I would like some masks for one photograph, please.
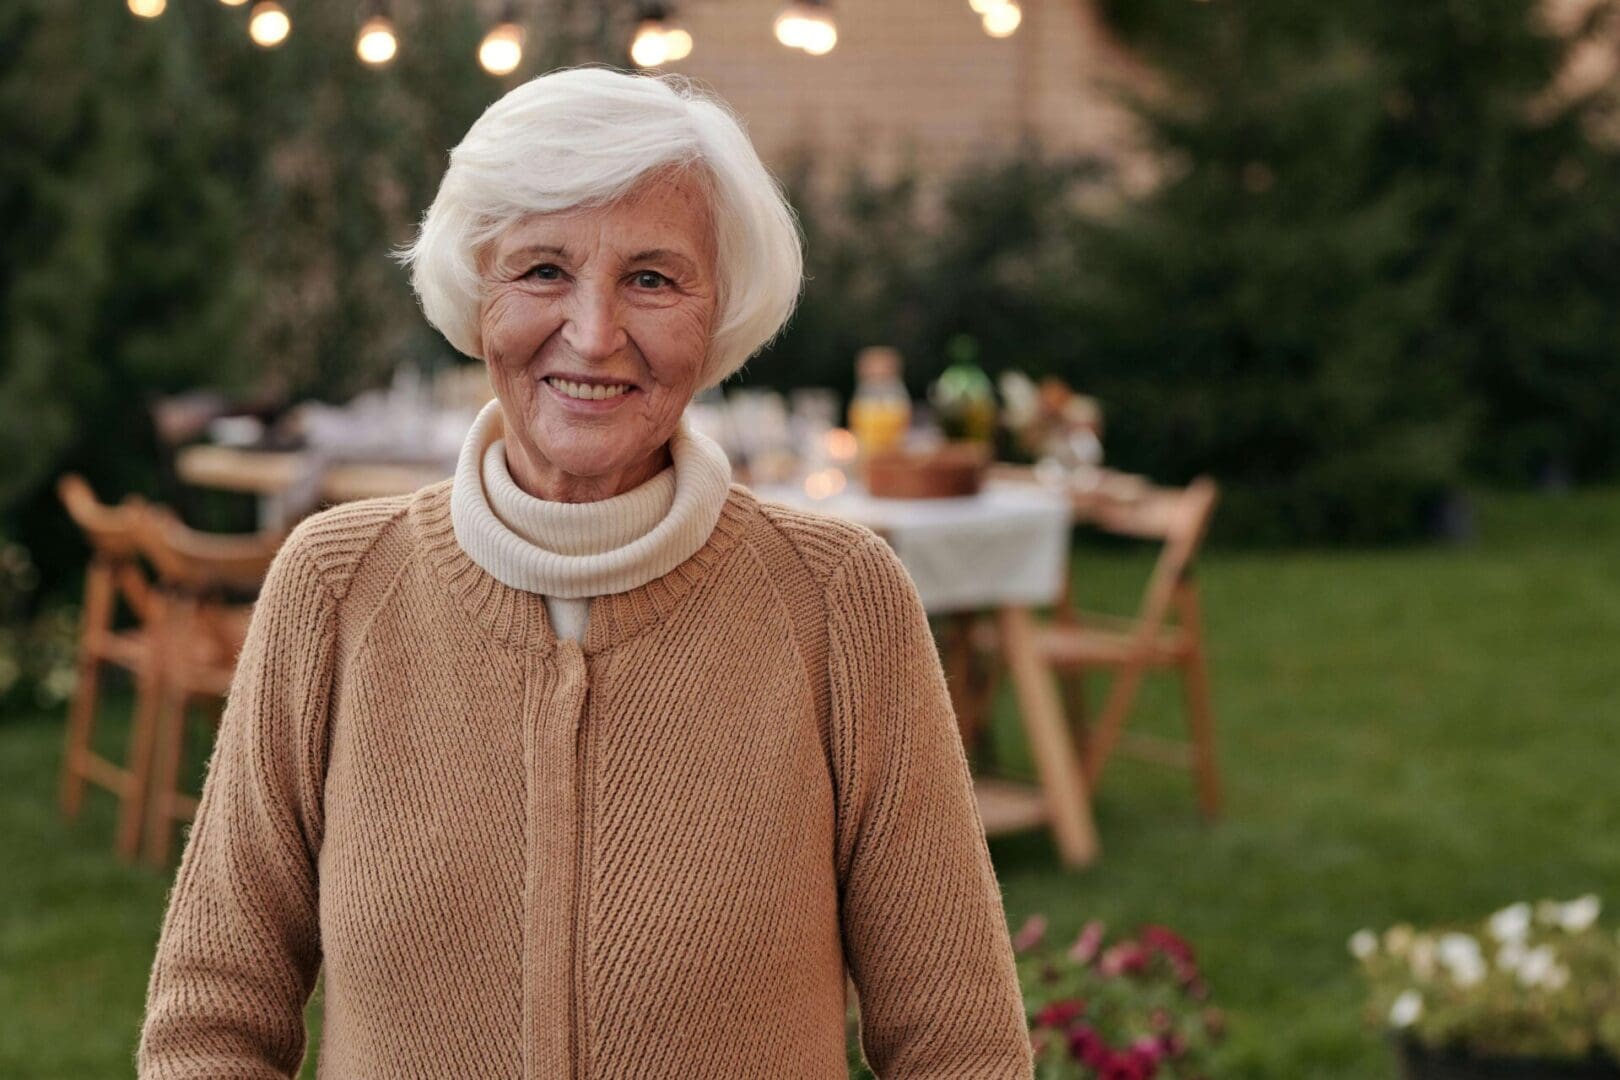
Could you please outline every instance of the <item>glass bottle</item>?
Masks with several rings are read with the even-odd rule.
[[[901,446],[910,423],[912,406],[910,397],[901,378],[901,357],[897,350],[883,345],[861,349],[856,362],[857,384],[849,409],[849,426],[856,439],[860,455],[864,458]]]

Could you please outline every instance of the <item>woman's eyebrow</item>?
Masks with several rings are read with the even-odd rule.
[[[670,260],[690,265],[690,260],[680,252],[664,248],[656,248],[642,251],[632,255],[628,261],[632,262]]]
[[[538,254],[551,254],[566,257],[567,253],[566,248],[556,245],[533,243],[528,243],[520,246],[510,254],[509,258],[518,258]]]

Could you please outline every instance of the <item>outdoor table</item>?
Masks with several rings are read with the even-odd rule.
[[[327,461],[309,451],[273,451],[200,444],[182,449],[176,457],[176,473],[182,481],[193,486],[250,494],[258,497],[258,519],[261,529],[276,530],[287,528],[305,511],[320,503],[338,503],[360,498],[407,493],[452,475],[453,463]]]
[[[1040,784],[1033,786],[987,776],[974,779],[982,820],[989,835],[1049,825],[1064,862],[1084,866],[1097,858],[1099,845],[1083,776],[1050,668],[1035,646],[1033,609],[1058,602],[1067,572],[1072,511],[1068,498],[1032,484],[988,482],[976,496],[921,499],[878,498],[853,488],[819,499],[794,486],[770,484],[753,488],[760,497],[857,522],[877,531],[889,542],[912,577],[925,610],[947,621],[946,664],[952,698],[965,738],[970,740],[989,703],[976,698],[971,625],[987,611],[995,614],[997,646],[1011,678]]]

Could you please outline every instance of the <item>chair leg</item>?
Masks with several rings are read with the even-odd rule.
[[[178,783],[184,742],[187,699],[185,693],[177,687],[169,686],[162,692],[157,710],[154,737],[154,756],[147,815],[146,859],[160,868],[168,865],[171,851],[173,824],[176,818],[173,797]]]
[[[1077,665],[1059,670],[1058,675],[1063,688],[1064,704],[1073,739],[1083,756],[1089,739],[1090,711],[1087,695],[1086,669],[1082,666]]]
[[[945,617],[943,640],[943,660],[948,688],[961,737],[969,751],[975,746],[983,718],[978,711],[974,691],[975,679],[971,614],[954,613]]]
[[[1059,696],[1052,682],[1051,670],[1035,643],[1034,629],[1028,609],[1003,608],[998,615],[1005,661],[1016,692],[1020,713],[1047,802],[1050,822],[1063,861],[1069,866],[1085,866],[1095,861],[1100,851],[1085,775],[1069,738]]]
[[[100,661],[85,648],[81,653],[75,690],[69,710],[60,783],[60,805],[64,818],[74,820],[81,811],[86,782],[83,763],[90,751],[98,692]]]
[[[1084,758],[1087,784],[1094,789],[1105,765],[1119,739],[1126,717],[1140,689],[1146,670],[1145,662],[1138,660],[1120,669],[1115,675],[1109,694],[1088,742]]]
[[[69,711],[60,784],[60,806],[65,817],[70,820],[76,818],[82,807],[85,782],[84,760],[90,753],[99,688],[100,660],[91,645],[92,638],[111,626],[114,602],[112,575],[106,565],[94,562],[87,575],[80,629],[77,680]]]
[[[1207,819],[1214,820],[1220,813],[1221,797],[1215,746],[1214,728],[1197,592],[1189,585],[1182,590],[1179,601],[1181,623],[1192,643],[1182,666],[1182,682],[1193,746],[1194,769],[1201,811]]]
[[[975,681],[973,691],[976,712],[981,719],[976,735],[975,752],[981,769],[987,773],[994,771],[998,766],[992,723],[996,698],[1003,678],[1003,664],[998,654],[978,654],[975,658]]]
[[[166,690],[155,660],[150,661],[136,676],[136,701],[129,742],[128,759],[129,785],[122,800],[117,830],[117,851],[121,858],[131,862],[138,856],[142,831],[149,813],[152,793],[152,766],[157,749],[159,712]]]

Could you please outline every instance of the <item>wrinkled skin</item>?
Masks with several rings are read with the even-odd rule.
[[[701,380],[717,307],[716,254],[711,206],[701,174],[668,168],[648,175],[626,196],[612,204],[528,216],[513,224],[480,253],[486,288],[480,312],[480,345],[503,416],[508,467],[517,484],[536,497],[573,503],[615,496],[646,481],[670,463],[668,442]],[[622,397],[608,402],[573,402],[544,380],[549,376],[595,377],[631,387]]]

